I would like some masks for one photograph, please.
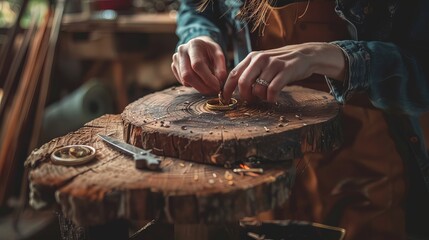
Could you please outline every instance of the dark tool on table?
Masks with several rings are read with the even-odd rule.
[[[135,161],[135,165],[137,169],[141,169],[158,170],[160,169],[160,159],[155,155],[151,153],[151,150],[144,150],[127,143],[122,142],[117,139],[104,135],[97,135],[104,141],[113,147],[117,150],[128,155],[131,155]]]
[[[249,218],[240,221],[240,239],[246,240],[263,239],[269,239],[278,240],[282,239],[299,240],[317,239],[318,240],[343,240],[347,231],[342,228],[311,222],[288,220],[277,220],[259,221]]]

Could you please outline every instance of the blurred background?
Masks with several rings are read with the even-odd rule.
[[[177,41],[175,33],[176,12],[179,6],[179,0],[0,0],[0,198],[0,239],[60,239],[58,223],[52,209],[35,212],[28,205],[28,189],[24,164],[26,158],[31,151],[54,138],[75,130],[91,120],[105,114],[118,114],[131,102],[152,92],[176,85],[176,81],[170,69],[171,60]]]

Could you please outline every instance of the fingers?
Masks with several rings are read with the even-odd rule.
[[[269,85],[276,74],[275,72],[265,71],[264,71],[255,79],[255,83],[252,86],[252,94],[262,100],[267,100],[267,90]],[[264,82],[268,82],[268,86],[266,86],[257,82],[258,79],[262,80]]]
[[[225,57],[220,47],[219,47],[215,49],[213,54],[212,55],[213,59],[212,60],[214,67],[213,71],[215,76],[218,80],[220,82],[220,86],[222,89],[224,85],[227,77],[227,73]]]
[[[173,54],[171,66],[171,69],[177,81],[179,81],[181,84],[179,77],[179,75],[176,67],[177,63],[177,53]]]
[[[187,86],[191,86],[203,94],[210,94],[214,93],[211,87],[206,85],[205,83],[193,69],[191,65],[190,57],[189,57],[187,49],[179,47],[178,66],[178,70],[180,81],[183,85]]]
[[[225,85],[224,92],[224,98],[229,99],[234,89],[238,86],[241,99],[248,101],[252,101],[257,97],[262,100],[267,100],[267,86],[255,83],[258,78],[265,80],[263,81],[271,82],[274,77],[284,68],[284,63],[275,59],[271,54],[267,54],[264,52],[252,52],[231,72]]]
[[[179,71],[178,67],[179,69],[178,55],[179,54],[175,53],[172,58],[172,62],[171,67],[173,73],[177,81],[183,85],[187,87],[192,87],[188,84],[183,82],[180,76],[181,76],[179,72]]]
[[[212,72],[209,68],[209,66],[210,62],[205,53],[205,50],[202,54],[201,50],[201,46],[190,45],[189,50],[189,55],[190,65],[192,70],[204,83],[209,89],[210,93],[211,92],[217,93],[220,89],[220,85],[219,81]]]
[[[267,65],[267,62],[259,57],[253,57],[248,66],[240,66],[245,69],[242,72],[241,76],[239,77],[238,84],[240,96],[243,100],[248,101],[250,101],[254,99],[252,91],[253,91],[253,87],[256,80],[261,74],[263,70]]]
[[[243,72],[250,62],[251,60],[250,58],[246,57],[243,61],[238,64],[230,73],[225,83],[223,90],[223,95],[225,99],[225,100],[229,100],[231,98],[232,94],[237,86],[239,80]]]
[[[226,70],[225,58],[218,44],[209,39],[200,38],[192,40],[186,44],[180,46],[177,54],[173,55],[173,62],[171,67],[174,75],[183,85],[193,87],[204,94],[216,94],[223,85],[224,78],[227,78],[223,88],[223,95],[226,101],[230,99],[235,89],[238,87],[242,100],[251,101],[256,97],[273,102],[277,101],[281,89],[288,83],[304,79],[316,72],[317,73],[326,75],[326,66],[319,66],[314,56],[321,51],[320,44],[305,44],[293,45],[271,50],[251,53],[231,71],[227,77]],[[268,82],[268,87],[254,82],[259,78]]]
[[[227,76],[226,63],[225,56],[219,44],[209,37],[205,36],[201,36],[194,42],[197,43],[203,43],[202,49],[205,53],[207,56],[209,66],[209,70],[210,68],[212,74],[221,82],[221,87],[225,81]]]
[[[207,95],[212,94],[217,94],[221,88],[221,85],[226,77],[226,67],[224,55],[219,45],[218,45],[212,41],[200,39],[194,39],[178,47],[178,52],[173,55],[171,68],[174,75],[181,84],[185,86],[192,86],[200,92]]]
[[[274,75],[275,76],[271,75],[273,72],[266,71],[262,73],[253,86],[252,94],[258,97],[259,99],[268,101],[273,103],[277,102],[280,94],[282,90],[285,86],[291,82],[291,75],[290,72],[292,71],[285,68]],[[266,80],[270,78],[272,80]]]
[[[265,86],[255,83],[252,88],[252,94],[262,100],[266,100],[267,96],[267,86]]]
[[[273,103],[277,102],[282,89],[287,83],[288,76],[286,71],[281,71],[280,73],[275,76],[266,89],[266,100]]]

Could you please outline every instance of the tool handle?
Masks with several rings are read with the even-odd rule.
[[[160,170],[160,159],[153,155],[148,153],[144,154],[135,154],[133,157],[135,161],[135,167],[138,169]]]

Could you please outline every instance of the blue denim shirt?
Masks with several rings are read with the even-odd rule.
[[[427,190],[429,190],[429,159],[422,132],[418,119],[421,114],[429,111],[429,39],[429,0],[415,0],[411,1],[399,0],[336,0],[336,10],[339,16],[347,21],[351,39],[332,42],[342,48],[349,62],[349,79],[343,82],[327,79],[328,84],[335,99],[341,103],[346,103],[350,96],[357,92],[365,92],[374,106],[384,111],[393,137],[399,151],[406,162],[417,165],[424,180]],[[242,4],[240,0],[213,1],[202,14],[196,11],[195,6],[201,1],[197,0],[183,0],[179,12],[177,34],[180,40],[179,45],[185,43],[195,37],[203,35],[210,36],[215,40],[225,49],[230,40],[235,48],[235,55],[236,63],[245,57],[250,50],[250,44],[247,24],[236,18]]]

